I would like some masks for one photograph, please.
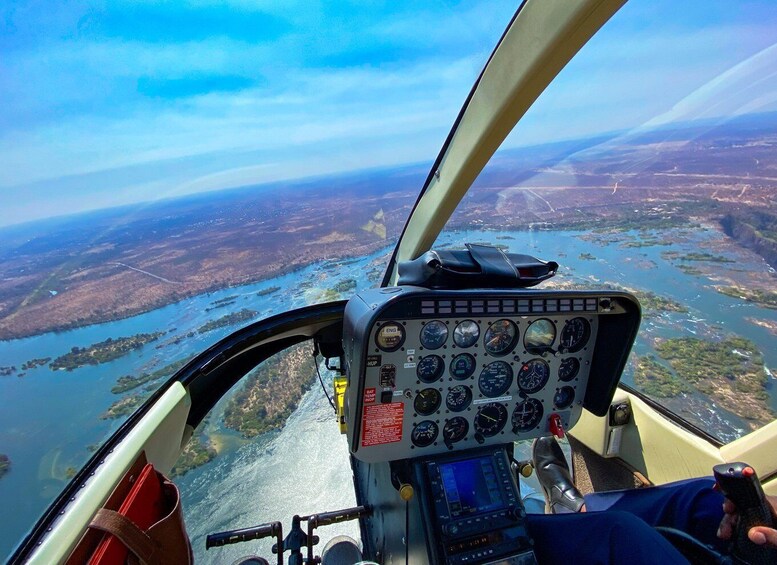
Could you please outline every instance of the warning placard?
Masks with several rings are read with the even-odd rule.
[[[404,404],[400,402],[389,403],[365,406],[363,411],[362,434],[362,447],[366,447],[402,441]]]
[[[374,403],[376,399],[376,388],[366,388],[364,392],[364,402],[365,404]]]

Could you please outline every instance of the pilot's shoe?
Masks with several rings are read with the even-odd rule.
[[[578,512],[585,503],[583,496],[575,486],[566,459],[554,436],[549,436],[536,439],[532,447],[532,458],[538,481],[543,489],[548,509],[554,514]]]

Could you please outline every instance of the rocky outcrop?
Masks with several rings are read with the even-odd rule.
[[[777,217],[767,213],[758,211],[740,212],[728,214],[720,220],[726,234],[735,239],[743,246],[754,251],[764,258],[771,267],[777,269],[777,241],[769,236],[777,225]]]

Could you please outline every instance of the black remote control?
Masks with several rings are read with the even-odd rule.
[[[714,477],[720,490],[724,496],[733,502],[739,515],[739,519],[733,538],[732,555],[748,563],[757,564],[777,563],[777,549],[756,545],[748,537],[748,531],[755,526],[763,526],[775,528],[775,519],[754,469],[745,463],[736,462],[716,465],[713,469]]]

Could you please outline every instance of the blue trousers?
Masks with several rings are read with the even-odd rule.
[[[715,481],[711,477],[687,480],[655,487],[585,495],[586,513],[550,515],[529,514],[527,518],[527,527],[535,542],[535,552],[540,563],[556,563],[627,564],[657,563],[663,565],[687,562],[685,558],[652,527],[659,526],[676,528],[692,535],[703,543],[712,545],[723,552],[726,544],[715,537],[722,515],[723,496],[712,489]]]

